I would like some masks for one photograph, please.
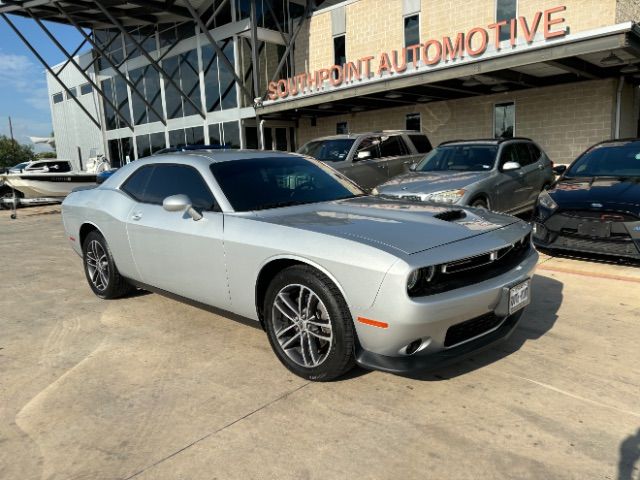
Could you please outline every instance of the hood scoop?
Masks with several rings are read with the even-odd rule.
[[[435,215],[433,217],[443,221],[451,222],[459,220],[466,218],[466,213],[462,210],[457,210],[450,210],[444,211]]]

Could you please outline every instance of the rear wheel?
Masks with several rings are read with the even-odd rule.
[[[350,370],[355,365],[354,348],[354,328],[350,313],[345,301],[335,284],[322,273],[308,266],[293,266],[284,270],[277,275],[268,287],[264,306],[266,330],[271,345],[279,360],[291,371],[301,377],[316,381],[327,381],[335,379]]]
[[[90,287],[97,296],[103,299],[111,299],[120,297],[132,291],[134,287],[129,284],[119,273],[110,250],[106,241],[101,233],[94,230],[88,234],[83,243],[83,257],[85,274]]]

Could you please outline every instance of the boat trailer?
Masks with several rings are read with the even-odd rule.
[[[13,189],[13,198],[1,197],[0,200],[0,208],[12,209],[11,219],[17,219],[17,208],[20,206],[31,206],[62,203],[63,198],[47,197],[25,199],[18,196],[15,189]]]

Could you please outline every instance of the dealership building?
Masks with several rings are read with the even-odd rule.
[[[104,153],[115,166],[149,155],[165,147],[189,144],[221,144],[231,147],[293,150],[312,138],[340,133],[396,129],[421,130],[435,143],[455,139],[520,136],[535,139],[555,162],[567,163],[591,144],[607,139],[639,136],[640,88],[640,4],[635,0],[480,0],[473,2],[458,0],[177,0],[86,1],[14,0],[0,3],[1,16],[39,57],[29,38],[16,25],[14,15],[30,17],[68,58],[58,66],[46,66],[54,131],[59,156],[80,163],[96,153]],[[84,38],[74,52],[64,48],[50,31],[49,21],[72,25]]]

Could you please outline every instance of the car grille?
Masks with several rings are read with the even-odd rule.
[[[512,245],[508,245],[500,249],[475,256],[457,260],[436,266],[436,272],[431,281],[423,283],[410,292],[410,296],[421,296],[437,294],[475,284],[503,274],[513,269],[527,257],[532,250],[530,233]]]
[[[638,257],[640,253],[630,237],[624,240],[620,240],[616,241],[611,239],[607,240],[599,240],[583,238],[574,236],[560,234],[551,246],[554,247],[563,248],[585,252],[609,255]]]
[[[604,215],[606,220],[624,222],[631,222],[640,220],[639,218],[631,214],[618,212],[601,211],[579,210],[562,210],[559,214],[567,217],[588,219],[595,220],[601,220]]]
[[[453,346],[488,332],[499,326],[503,319],[493,313],[489,313],[479,317],[451,326],[446,333],[444,344],[445,347]]]

